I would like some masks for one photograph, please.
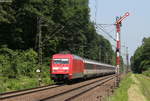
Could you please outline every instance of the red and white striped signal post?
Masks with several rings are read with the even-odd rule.
[[[119,73],[120,63],[120,29],[122,20],[126,18],[128,15],[129,17],[129,13],[127,12],[123,15],[125,16],[119,17],[121,18],[117,17],[115,25],[116,25],[116,69],[117,79],[117,83],[119,80],[119,76],[118,78]]]

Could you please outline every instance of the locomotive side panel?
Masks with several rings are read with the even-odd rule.
[[[83,61],[80,57],[74,56],[73,57],[72,70],[72,78],[74,79],[79,78],[83,78],[84,74],[83,76],[84,65]]]

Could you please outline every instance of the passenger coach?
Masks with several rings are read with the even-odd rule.
[[[81,58],[81,57],[71,54],[56,54],[52,56],[51,61],[50,70],[51,78],[55,81],[62,81],[75,79],[80,78],[85,78],[98,76],[103,75],[111,74],[115,73],[115,67],[111,65],[100,63],[90,60]]]

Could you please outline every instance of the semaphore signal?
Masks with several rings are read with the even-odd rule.
[[[126,12],[123,16],[119,18],[118,16],[115,23],[116,29],[116,71],[117,77],[117,81],[119,81],[118,75],[119,75],[120,61],[120,31],[121,23],[128,15],[129,17],[129,12]]]

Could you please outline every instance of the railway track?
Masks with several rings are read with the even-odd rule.
[[[115,78],[113,77],[115,76],[110,76],[105,78],[104,78],[97,81],[92,82],[88,84],[83,85],[79,87],[71,89],[66,91],[53,96],[48,97],[43,99],[38,100],[40,101],[70,101],[79,96],[80,96],[85,93],[91,90],[96,87],[100,86],[105,83]]]
[[[18,91],[14,93],[9,93],[1,94],[1,101],[69,101],[89,91],[98,86],[100,86],[105,83],[111,80],[115,77],[114,75],[111,75],[107,76],[94,79],[89,80],[82,82],[77,83],[70,85],[63,85],[61,86],[57,85],[53,85],[48,87],[35,89],[18,92],[20,91]]]
[[[9,92],[3,93],[0,94],[0,101],[3,100],[10,98],[11,98],[23,95],[32,93],[45,90],[54,88],[62,86],[60,85],[49,85],[47,86],[43,86],[29,89],[22,90]]]

